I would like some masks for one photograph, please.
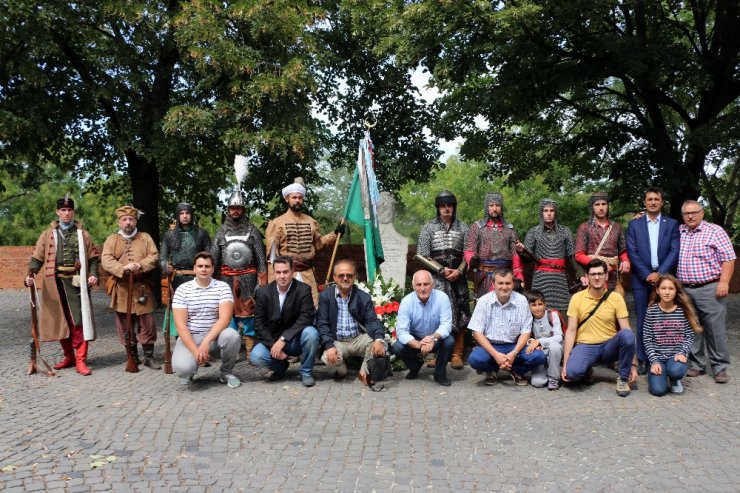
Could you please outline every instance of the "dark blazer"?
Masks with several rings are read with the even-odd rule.
[[[282,311],[281,312],[278,294],[275,280],[257,291],[255,297],[255,313],[254,317],[255,331],[260,342],[270,348],[282,335],[288,342],[301,333],[304,328],[313,324],[315,316],[315,309],[310,286],[294,279],[285,298]]]
[[[630,221],[627,233],[627,250],[631,266],[633,288],[642,289],[648,289],[645,279],[652,272],[649,237],[646,216]],[[678,262],[680,244],[679,223],[675,220],[662,213],[658,241],[658,259],[659,265],[657,271],[662,274],[667,272],[675,276]]]
[[[365,332],[373,339],[384,339],[384,330],[376,314],[374,305],[371,296],[354,285],[350,294],[349,309],[350,314],[354,320],[365,328],[360,327],[361,331]],[[337,292],[336,286],[332,285],[323,291],[319,298],[319,306],[317,316],[317,329],[320,335],[322,345],[325,350],[332,348],[336,339],[338,310],[336,298]]]

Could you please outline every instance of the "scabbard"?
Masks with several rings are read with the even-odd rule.
[[[414,257],[414,261],[415,260],[433,272],[441,275],[444,271],[444,267],[439,263],[433,260],[423,256],[417,253]]]

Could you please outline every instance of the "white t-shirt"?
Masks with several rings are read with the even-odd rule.
[[[212,279],[210,284],[205,288],[198,285],[196,280],[189,281],[178,287],[173,298],[172,308],[183,308],[188,310],[187,326],[192,334],[208,333],[219,317],[219,304],[227,302],[233,303],[233,296],[230,286],[224,282]]]

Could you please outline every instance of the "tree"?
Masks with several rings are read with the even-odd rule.
[[[409,180],[426,180],[439,165],[438,159],[441,154],[428,134],[435,120],[432,108],[421,99],[418,88],[412,83],[410,71],[397,60],[393,53],[386,51],[383,46],[384,20],[378,18],[391,11],[385,2],[362,2],[336,0],[321,3],[326,9],[326,17],[311,33],[317,46],[314,69],[319,88],[316,94],[316,107],[331,124],[334,135],[329,143],[327,160],[333,169],[343,168],[353,170],[357,159],[358,144],[368,123],[375,126],[370,130],[375,150],[376,174],[383,191],[395,192]],[[397,5],[402,2],[390,2]]]
[[[8,171],[0,171],[0,182],[5,190],[0,193],[0,245],[34,245],[41,231],[47,228],[52,221],[56,220],[55,211],[57,200],[67,194],[75,201],[76,220],[81,221],[96,243],[101,245],[107,236],[118,229],[114,211],[124,198],[120,196],[98,193],[87,190],[77,180],[53,166],[46,166],[40,171],[47,179],[34,190],[24,189],[18,182],[11,180]],[[121,179],[120,176],[113,179]]]
[[[250,200],[258,207],[269,201],[286,181],[299,174],[310,180],[318,177],[313,167],[324,137],[322,126],[311,114],[311,95],[316,86],[306,68],[308,60],[302,37],[320,13],[310,2],[213,2],[147,1],[125,2],[106,0],[95,2],[11,2],[0,7],[0,19],[5,27],[0,34],[0,162],[16,174],[24,169],[43,170],[43,163],[51,162],[99,185],[100,190],[108,192],[114,183],[108,179],[121,171],[130,181],[128,186],[134,205],[145,212],[138,225],[158,240],[160,204],[171,210],[177,200],[189,200],[205,210],[215,210],[219,191],[233,175],[231,164],[234,154],[252,151],[257,154],[246,185]]]
[[[461,149],[463,156],[488,159],[493,174],[509,174],[515,181],[537,173],[554,163],[568,166],[575,174],[610,185],[616,195],[639,198],[647,184],[661,183],[672,200],[670,215],[679,217],[682,200],[699,198],[701,182],[707,185],[705,170],[718,167],[724,150],[735,146],[740,125],[740,9],[738,2],[721,0],[684,2],[634,0],[630,1],[582,0],[573,1],[447,2],[421,0],[384,14],[390,47],[409,68],[421,64],[432,72],[431,83],[443,92],[436,105],[439,118],[434,133],[448,139],[461,135],[467,138]],[[706,185],[707,199],[719,216],[714,220],[725,225],[728,207],[719,205],[723,198]],[[482,116],[486,122],[484,129],[477,126],[474,118]]]

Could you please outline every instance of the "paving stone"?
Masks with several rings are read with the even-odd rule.
[[[740,405],[740,378],[730,366],[731,383],[717,386],[710,375],[684,380],[685,394],[658,398],[648,395],[645,377],[639,379],[639,389],[623,400],[614,394],[614,371],[597,367],[597,383],[590,386],[567,386],[554,393],[504,382],[490,388],[477,385],[482,378],[469,368],[448,372],[454,384],[443,390],[431,380],[432,370],[424,368],[418,381],[405,381],[403,372],[395,374],[382,392],[372,393],[352,379],[338,384],[324,366],[315,368],[317,384],[309,393],[300,384],[297,365],[292,365],[285,381],[275,386],[264,382],[266,374],[245,363],[243,353],[234,371],[245,384],[231,392],[218,382],[218,364],[199,369],[195,384],[183,390],[174,376],[145,369],[135,374],[125,373],[125,352],[118,344],[106,297],[95,291],[93,295],[99,338],[90,344],[91,377],[82,377],[72,369],[59,371],[60,377],[26,376],[28,333],[17,329],[28,326],[25,291],[5,290],[0,292],[0,355],[4,370],[0,406],[0,466],[15,465],[13,473],[0,473],[0,490],[7,491],[181,491],[394,491],[403,492],[470,491],[699,491],[735,492],[740,481],[740,426],[736,411]],[[729,339],[734,362],[740,357],[740,294],[728,296]],[[44,358],[53,362],[62,356],[58,344],[49,342],[42,347]],[[90,455],[116,456],[115,460],[92,470]],[[162,310],[155,313],[156,324],[162,324]],[[162,343],[157,341],[157,355],[161,357]]]

